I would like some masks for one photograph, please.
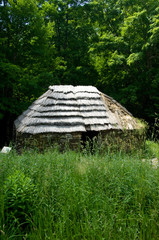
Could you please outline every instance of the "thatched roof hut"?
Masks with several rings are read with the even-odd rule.
[[[60,85],[49,86],[49,90],[40,97],[24,112],[19,116],[15,122],[16,136],[16,142],[22,148],[27,141],[31,145],[38,145],[40,148],[48,143],[53,144],[55,141],[61,144],[68,143],[74,148],[78,146],[81,140],[85,139],[86,137],[97,136],[100,132],[104,141],[105,141],[105,137],[110,132],[120,132],[124,130],[131,131],[141,128],[138,123],[126,109],[110,97],[102,93],[92,86],[82,86]]]

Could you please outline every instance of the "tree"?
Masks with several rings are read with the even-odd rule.
[[[0,41],[1,49],[0,54],[1,58],[0,63],[0,73],[1,77],[0,88],[0,100],[1,104],[0,107],[1,117],[3,124],[1,124],[1,128],[5,130],[4,125],[6,125],[9,133],[4,133],[4,135],[10,135],[6,137],[9,139],[11,134],[9,130],[16,115],[20,113],[39,93],[37,94],[39,86],[39,79],[37,73],[40,74],[39,70],[42,62],[45,58],[48,50],[48,44],[51,33],[50,32],[49,26],[46,26],[42,15],[37,5],[37,1],[27,0],[18,0],[16,1],[11,0],[7,1],[2,1],[0,8],[0,17],[1,15],[0,27],[2,35]]]
[[[42,8],[44,9],[46,22],[50,22],[54,23],[55,33],[52,40],[52,44],[55,44],[56,52],[58,58],[60,58],[61,64],[55,72],[56,77],[59,76],[61,84],[91,84],[90,79],[92,80],[92,84],[94,84],[97,74],[93,66],[90,61],[89,54],[89,49],[91,42],[92,37],[95,32],[93,27],[89,20],[88,1],[70,1],[66,0],[64,1],[48,1],[43,4]]]
[[[158,107],[159,103],[157,87],[158,87],[158,7],[158,2],[152,0],[144,2],[142,1],[135,1],[123,0],[121,1],[99,1],[99,3],[92,1],[92,4],[99,5],[98,8],[100,8],[102,19],[96,23],[99,40],[90,50],[92,59],[99,74],[98,86],[106,92],[114,97],[128,108],[134,115],[145,119],[149,121],[153,120],[158,112]],[[119,13],[113,15],[115,11]],[[112,16],[111,21],[108,19]]]

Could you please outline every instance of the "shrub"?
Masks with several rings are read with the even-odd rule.
[[[28,219],[31,215],[32,211],[33,213],[35,199],[36,191],[35,185],[33,184],[31,179],[29,177],[25,176],[23,172],[22,172],[18,170],[8,177],[4,184],[4,207],[5,219],[5,223],[9,224],[14,222],[16,224],[26,226]]]

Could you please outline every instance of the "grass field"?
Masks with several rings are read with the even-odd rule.
[[[68,151],[61,153],[56,149],[52,149],[42,154],[35,152],[26,152],[20,156],[15,153],[3,154],[0,155],[0,239],[4,240],[9,239],[21,239],[42,240],[46,239],[71,240],[108,240],[155,240],[159,239],[159,168],[152,166],[150,159],[155,157],[159,158],[159,144],[152,142],[147,142],[145,151],[139,150],[130,154],[126,154],[122,152],[112,153],[108,151],[101,155],[96,151],[93,155],[87,151],[75,153],[77,152]]]

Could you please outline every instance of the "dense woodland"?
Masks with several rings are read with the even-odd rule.
[[[60,84],[85,85],[93,85],[103,92],[113,97],[127,108],[136,117],[144,119],[150,123],[153,123],[155,119],[159,117],[159,7],[159,0],[86,0],[12,0],[1,0],[0,3],[0,113],[0,126],[1,134],[0,145],[8,144],[12,134],[13,122],[18,115],[22,113],[34,100],[47,90],[49,85]]]

